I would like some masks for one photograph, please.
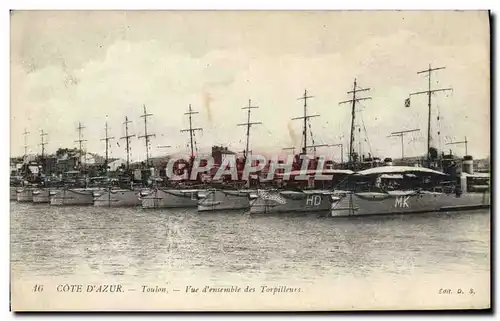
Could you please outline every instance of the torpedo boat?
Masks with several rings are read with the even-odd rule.
[[[160,188],[157,188],[146,191],[140,192],[142,208],[146,209],[161,208],[192,208],[198,206],[198,193],[205,191],[201,189],[178,189]]]
[[[93,188],[64,188],[60,190],[54,191],[54,195],[50,199],[50,205],[54,205],[58,206],[65,205],[94,205],[94,193],[102,190],[102,188],[95,187]]]
[[[94,202],[94,206],[103,207],[132,207],[141,205],[140,193],[149,189],[141,184],[137,184],[133,181],[132,181],[128,175],[123,175],[118,177],[118,179],[106,179],[106,183],[103,184],[104,188],[97,190],[93,192]],[[149,170],[138,170],[142,173],[149,173]]]
[[[333,169],[325,169],[323,170],[293,171],[289,173],[293,178],[299,175],[307,175],[307,181],[309,184],[309,188],[298,189],[294,190],[288,189],[270,189],[266,190],[260,189],[250,195],[250,214],[288,213],[309,213],[314,212],[325,213],[329,213],[334,202],[335,196],[338,192],[328,187],[338,183],[353,173],[351,170]],[[323,181],[323,188],[319,189],[314,187],[315,181]],[[320,174],[331,176],[331,179],[326,181]]]
[[[141,190],[119,189],[110,189],[106,190],[95,191],[93,195],[94,197],[94,206],[107,207],[117,207],[136,206],[141,205],[140,194]]]
[[[200,212],[224,210],[248,210],[250,207],[250,195],[256,193],[257,189],[233,188],[214,188],[207,191],[207,192],[200,200],[198,204],[198,211]],[[253,106],[251,100],[248,101],[248,106],[241,109],[247,109],[247,123],[238,124],[238,126],[246,126],[246,146],[243,152],[243,160],[236,159],[236,166],[238,173],[238,177],[241,178],[243,173],[243,168],[246,164],[247,158],[250,152],[250,130],[253,125],[263,124],[260,122],[251,122],[251,110],[259,107]],[[251,187],[250,184],[256,174],[252,174],[247,181],[247,187]],[[246,182],[241,182],[243,186]],[[239,183],[235,181],[236,185]]]
[[[201,198],[198,204],[198,211],[202,212],[205,211],[228,210],[235,210],[250,209],[250,196],[252,193],[256,193],[256,190],[248,189],[233,190],[217,189],[209,189]]]
[[[352,190],[347,192],[339,193],[334,197],[334,203],[332,207],[331,216],[353,216],[403,214],[428,212],[451,211],[464,210],[490,207],[489,180],[489,175],[476,175],[465,173],[461,173],[458,179],[454,181],[445,173],[428,168],[404,166],[385,166],[357,172],[349,177],[346,190]]]

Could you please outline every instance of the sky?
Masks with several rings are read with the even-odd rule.
[[[252,121],[263,123],[251,128],[251,149],[255,153],[280,153],[283,147],[301,147],[302,122],[291,118],[303,116],[303,101],[298,99],[306,90],[313,98],[308,101],[308,113],[321,115],[309,120],[315,144],[342,144],[347,158],[351,114],[351,105],[338,103],[348,99],[355,78],[360,88],[371,88],[358,95],[372,99],[361,101],[356,110],[357,149],[381,158],[401,156],[401,140],[389,134],[400,130],[421,129],[404,137],[405,156],[424,155],[427,142],[427,95],[412,96],[410,108],[403,104],[410,93],[427,90],[428,78],[418,72],[429,67],[447,67],[432,74],[432,88],[453,88],[452,92],[433,94],[432,122],[433,145],[464,156],[464,146],[446,144],[468,138],[468,154],[480,159],[490,154],[490,70],[488,13],[483,11],[94,11],[11,11],[11,85],[10,96],[11,156],[22,155],[24,151],[24,130],[28,129],[27,142],[29,153],[40,153],[40,129],[47,133],[46,152],[51,153],[62,147],[77,147],[79,121],[85,126],[83,133],[86,151],[105,154],[104,129],[107,121],[110,135],[116,138],[110,142],[110,156],[124,158],[126,154],[123,140],[125,115],[130,119],[129,133],[144,135],[143,106],[154,116],[148,118],[148,132],[155,134],[150,147],[150,156],[156,156],[188,152],[189,135],[179,131],[188,127],[187,109],[190,103],[199,114],[193,115],[193,126],[204,128],[195,135],[199,152],[209,151],[212,145],[223,145],[234,151],[244,150],[246,129],[236,124],[246,122],[248,99],[259,109],[252,109]],[[146,154],[143,140],[133,138],[131,160],[143,160]],[[317,149],[317,153],[340,159],[340,147],[331,146]]]

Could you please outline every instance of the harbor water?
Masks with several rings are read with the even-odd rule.
[[[301,216],[253,216],[243,211],[198,213],[195,209],[144,210],[139,208],[108,208],[88,206],[76,206],[58,207],[45,204],[11,203],[11,279],[20,281],[39,280],[51,277],[69,280],[76,278],[126,283],[148,282],[159,283],[173,280],[181,286],[197,283],[216,285],[241,284],[313,284],[322,280],[339,281],[362,279],[377,280],[399,279],[414,280],[421,276],[433,276],[435,280],[445,279],[454,275],[469,278],[476,276],[488,284],[490,272],[490,211],[486,210],[456,213],[438,213],[377,217],[352,217],[324,218],[313,215]]]

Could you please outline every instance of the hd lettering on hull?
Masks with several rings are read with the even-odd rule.
[[[317,206],[321,204],[321,196],[317,195],[312,195],[307,197],[306,205],[311,206]]]
[[[394,207],[397,208],[409,208],[409,202],[410,196],[397,196],[396,198]]]

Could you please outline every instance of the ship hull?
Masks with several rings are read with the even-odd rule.
[[[10,190],[10,200],[18,201],[17,200],[17,189],[19,188],[15,187],[12,187],[11,185]]]
[[[301,192],[275,191],[258,191],[255,199],[250,202],[250,214],[256,214],[289,213],[324,213],[328,214],[331,208],[333,202],[332,197],[332,193],[327,191],[305,191]]]
[[[141,205],[141,201],[140,196],[141,190],[131,190],[122,189],[118,190],[112,190],[100,191],[94,194],[94,206],[107,207],[132,207]]]
[[[32,193],[33,189],[31,188],[18,188],[16,191],[16,200],[19,202],[32,202],[33,200],[33,195]]]
[[[47,188],[42,188],[44,189],[37,189],[33,191],[33,203],[50,203],[50,198],[51,190]]]
[[[490,197],[489,193],[465,193],[459,196],[452,194],[433,192],[410,192],[388,193],[349,193],[339,197],[333,204],[332,209],[331,216],[354,216],[377,215],[405,214],[445,211],[470,210],[473,209],[490,207]]]
[[[141,204],[142,208],[146,209],[163,208],[190,208],[198,206],[198,190],[167,190],[156,189],[148,192],[148,195],[142,196],[141,199]]]
[[[249,194],[256,191],[244,190],[213,190],[207,192],[206,196],[198,202],[198,211],[206,211],[229,210],[235,210],[250,209],[250,201]]]
[[[63,205],[93,205],[93,194],[97,189],[62,189],[50,198],[50,205],[60,206]]]

